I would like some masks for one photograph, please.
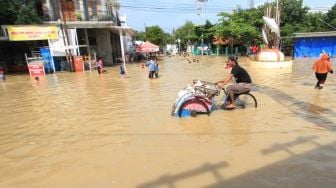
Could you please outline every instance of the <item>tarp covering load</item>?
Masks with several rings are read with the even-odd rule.
[[[137,44],[136,51],[138,53],[143,53],[158,52],[159,50],[159,46],[154,44],[147,41],[142,43],[138,45]]]
[[[190,85],[183,89],[179,92],[174,105],[173,105],[171,113],[172,116],[183,117],[194,116],[197,114],[209,114],[214,108],[214,96],[218,96],[220,94],[220,90],[216,84],[209,82],[197,80],[194,80],[192,86]]]
[[[306,37],[308,38],[296,38],[294,42],[294,58],[313,57],[319,57],[321,53],[323,50],[332,57],[336,56],[336,37],[314,37],[310,38]]]

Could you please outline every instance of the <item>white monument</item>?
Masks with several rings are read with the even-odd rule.
[[[256,57],[256,61],[252,61],[250,60],[252,66],[255,66],[269,68],[280,68],[291,67],[292,65],[292,61],[285,61],[285,57],[284,55],[280,50],[280,27],[279,29],[280,22],[280,18],[278,6],[279,5],[278,0],[277,1],[276,11],[271,8],[273,7],[268,7],[266,10],[265,16],[263,16],[263,19],[265,23],[264,29],[263,27],[262,32],[262,37],[266,47],[259,52]],[[273,13],[274,17],[275,18],[271,18]]]

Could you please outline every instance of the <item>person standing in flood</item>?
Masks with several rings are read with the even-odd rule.
[[[155,60],[155,73],[154,71],[155,78],[158,78],[159,76],[159,66],[157,58],[153,59]]]
[[[120,75],[122,79],[125,78],[125,74],[126,74],[125,68],[123,64],[121,64],[120,67]]]
[[[4,68],[0,66],[0,81],[6,81],[5,73],[4,72]]]
[[[102,58],[98,58],[97,66],[98,74],[102,74],[104,69],[103,68],[103,62]]]
[[[141,61],[141,68],[144,69],[145,68],[145,64],[144,61]]]
[[[153,79],[156,67],[155,62],[151,56],[150,60],[146,63],[146,67],[147,65],[149,69],[149,76],[148,74],[149,79]]]
[[[321,55],[320,59],[316,61],[313,65],[313,70],[315,73],[315,77],[316,75],[317,82],[315,85],[315,89],[322,89],[325,82],[327,78],[327,74],[329,73],[333,74],[333,69],[330,61],[330,57],[326,54],[321,54]]]

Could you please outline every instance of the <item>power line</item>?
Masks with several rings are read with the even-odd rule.
[[[122,0],[121,2],[120,0],[120,6],[132,9],[154,10],[168,10],[173,12],[184,11],[197,11],[197,5],[196,3],[192,4],[172,3],[162,2],[160,2],[159,6],[157,1],[143,1],[139,0],[135,2],[133,1]],[[218,11],[216,12],[221,12],[224,10],[233,10],[237,8],[238,7],[230,7],[218,5],[212,5],[204,4],[204,11],[207,12],[213,12]],[[328,10],[331,8],[329,7],[310,7],[310,10]],[[249,7],[245,7],[247,8],[251,8],[251,5],[254,5],[254,0],[249,0]]]
[[[145,11],[162,12],[166,12],[185,13],[194,13],[198,11],[197,7],[173,7],[155,6],[150,6],[140,5],[142,6],[136,5],[131,5],[125,4],[120,6],[126,9],[141,10]],[[231,11],[235,8],[231,7],[216,7],[218,8],[214,8],[208,9],[210,8],[205,8],[204,7],[203,12],[208,13],[217,13],[225,11]]]
[[[195,9],[175,9],[177,8],[172,9],[159,7],[153,8],[155,7],[145,7],[127,6],[120,6],[126,9],[144,11],[159,12],[163,12],[170,13],[168,12],[175,13],[195,13],[198,11]],[[216,13],[223,12],[225,10],[230,11],[233,9],[226,8],[228,9],[212,10],[203,10],[204,13]]]
[[[324,23],[330,27],[331,28],[336,30],[336,28],[323,20],[318,18],[318,20]]]
[[[147,2],[141,1],[137,1],[136,3],[134,2],[122,1],[120,4],[121,7],[136,7],[143,8],[162,9],[171,9],[175,10],[180,9],[184,10],[186,9],[193,10],[197,10],[197,5],[199,4],[188,4],[170,3],[160,3],[159,6],[157,2],[151,2],[145,1]],[[226,10],[227,9],[231,10],[237,8],[235,7],[230,7],[217,5],[213,6],[205,6],[204,4],[204,8],[207,10],[217,11],[222,9]]]
[[[121,2],[120,0],[120,4],[125,4],[142,5],[149,5],[158,6],[158,2],[156,1],[143,1],[139,0],[135,2],[133,0],[131,1],[122,0]],[[159,6],[167,6],[165,5],[174,6],[172,7],[177,6],[181,6],[179,7],[183,6],[190,7],[197,5],[196,1],[195,3],[184,4],[186,3],[174,3],[160,2]],[[220,5],[215,5],[213,6],[207,6],[210,7],[220,7]]]
[[[123,4],[119,6],[124,7],[134,7],[143,8],[160,9],[165,9],[182,10],[197,10],[197,9],[196,5],[195,7],[187,7],[171,6],[161,6],[145,5],[141,5],[127,4]],[[208,10],[213,10],[230,9],[235,9],[235,7],[204,7]]]

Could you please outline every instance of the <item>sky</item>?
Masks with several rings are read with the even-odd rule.
[[[239,6],[244,9],[250,7],[252,1],[255,6],[258,6],[268,1],[265,0],[119,0],[121,7],[119,12],[121,16],[126,15],[127,19],[127,25],[137,31],[144,31],[145,27],[158,25],[166,32],[171,33],[175,29],[185,24],[186,20],[191,21],[195,24],[204,24],[207,19],[213,24],[217,23],[218,20],[217,13],[222,12],[230,12]],[[335,4],[335,0],[303,0],[303,4],[309,7],[313,10],[327,10]],[[206,1],[203,3],[199,3],[199,1]]]

